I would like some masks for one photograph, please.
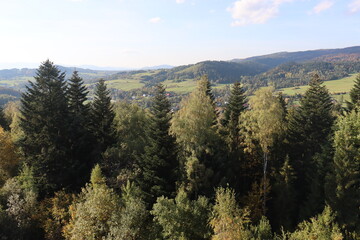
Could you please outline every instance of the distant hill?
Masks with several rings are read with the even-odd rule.
[[[88,79],[99,78],[108,76],[117,72],[118,71],[110,71],[86,69],[82,68],[72,67],[66,67],[58,65],[57,67],[58,67],[60,71],[65,72],[67,77],[70,77],[71,75],[75,70],[79,72],[79,73],[83,78],[87,80]],[[31,78],[35,76],[36,74],[36,69],[23,68],[21,69],[14,68],[12,69],[6,69],[0,70],[0,80],[8,80],[24,78]]]
[[[157,83],[166,81],[166,85],[187,86],[190,90],[189,86],[195,84],[194,80],[198,79],[203,75],[207,75],[210,81],[215,84],[228,84],[237,81],[241,81],[244,85],[246,89],[253,90],[259,87],[266,86],[271,84],[278,88],[289,87],[307,84],[313,73],[318,72],[323,80],[332,80],[342,78],[354,73],[360,72],[360,46],[339,49],[327,49],[293,52],[282,52],[242,59],[236,59],[229,61],[205,61],[193,64],[174,67],[167,65],[156,66],[138,70],[114,71],[108,71],[95,69],[68,67],[58,66],[61,71],[65,71],[68,79],[76,68],[87,84],[91,84],[97,82],[100,78],[104,78],[110,84],[109,88],[119,89],[127,91],[137,88],[152,86]],[[0,70],[0,86],[23,90],[25,85],[36,73],[35,69],[24,69],[14,69]],[[194,82],[186,85],[187,81]]]
[[[339,61],[343,61],[346,59],[350,59],[356,56],[359,58],[360,56],[360,46],[351,47],[339,49],[328,49],[314,50],[294,52],[282,52],[265,55],[252,57],[244,59],[234,59],[230,62],[244,63],[242,62],[254,62],[262,64],[270,69],[285,63],[292,62],[318,61],[326,61],[332,59],[333,62],[336,58]],[[338,56],[343,56],[338,58]]]
[[[158,66],[154,66],[144,67],[139,70],[152,70],[165,69],[169,69],[174,68],[174,66],[168,65],[156,65]]]

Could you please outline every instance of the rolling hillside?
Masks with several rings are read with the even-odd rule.
[[[117,89],[123,91],[130,91],[151,86],[159,82],[163,82],[172,91],[179,93],[185,93],[191,91],[196,84],[196,80],[205,73],[216,87],[220,87],[240,80],[250,92],[257,88],[270,85],[280,88],[299,86],[307,84],[313,72],[318,72],[323,80],[335,80],[347,77],[351,74],[360,72],[360,47],[348,47],[350,48],[336,49],[315,50],[298,52],[283,52],[243,59],[236,59],[229,61],[205,61],[194,64],[180,66],[167,69],[145,69],[133,71],[113,71],[95,70],[80,68],[76,69],[84,79],[90,90],[99,79],[104,78],[107,82],[110,88]],[[0,87],[5,87],[17,90],[23,90],[25,85],[36,73],[36,69],[9,69],[7,70],[0,70]],[[60,70],[65,72],[68,78],[76,68],[66,67],[59,66]]]

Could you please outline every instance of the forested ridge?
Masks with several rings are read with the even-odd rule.
[[[344,108],[335,104],[323,82],[324,73],[311,73],[309,87],[297,106],[289,106],[283,96],[270,87],[259,88],[250,99],[246,98],[244,85],[236,81],[232,86],[228,102],[223,110],[218,107],[208,76],[202,75],[195,90],[182,100],[177,111],[172,110],[165,87],[155,83],[149,109],[145,109],[132,102],[112,101],[104,79],[96,83],[92,100],[81,76],[76,70],[70,77],[48,60],[41,64],[22,96],[20,103],[10,102],[0,112],[0,239],[96,239],[152,240],[159,239],[184,240],[211,239],[215,240],[310,239],[360,239],[360,74],[350,93],[350,99]],[[296,68],[291,68],[295,75],[284,75],[284,79],[296,76]]]

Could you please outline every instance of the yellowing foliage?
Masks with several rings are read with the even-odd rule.
[[[12,140],[11,136],[9,132],[4,131],[4,129],[0,127],[0,172],[2,176],[0,177],[0,181],[3,180],[3,181],[12,176],[13,172],[19,161],[19,158],[17,153],[17,149]]]

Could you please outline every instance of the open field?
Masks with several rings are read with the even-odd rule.
[[[117,80],[112,80],[106,81],[106,85],[107,84],[109,88],[113,88],[122,90],[127,91],[134,89],[143,87],[145,85],[136,79],[115,79]]]
[[[351,76],[337,80],[325,81],[324,84],[329,90],[329,91],[332,95],[342,93],[349,93],[350,89],[353,87],[355,78],[356,78],[356,74],[352,74]],[[300,94],[304,94],[306,90],[307,90],[309,86],[307,85],[305,86],[293,87],[280,89],[279,91],[283,92],[283,94],[291,95]]]

